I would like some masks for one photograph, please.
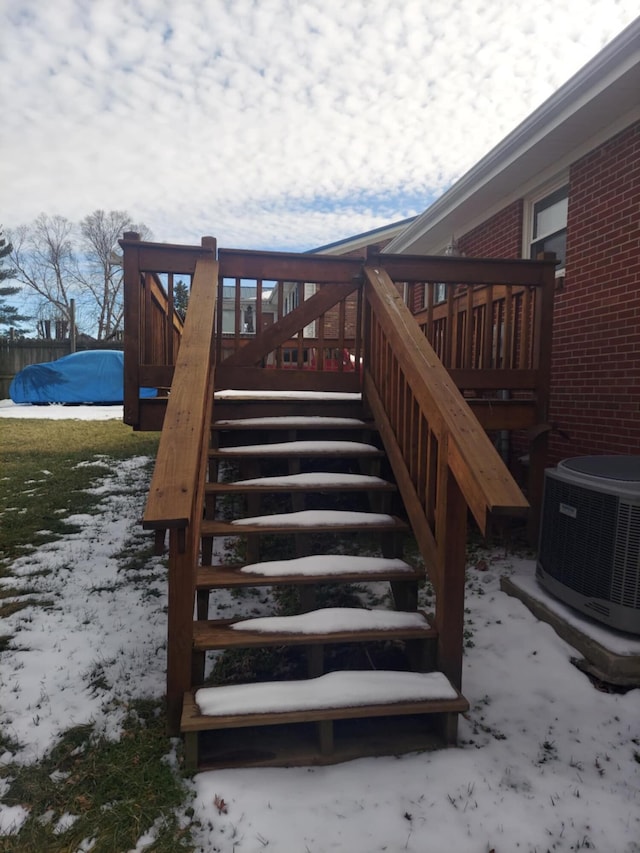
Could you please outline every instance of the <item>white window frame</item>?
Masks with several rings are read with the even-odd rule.
[[[546,235],[534,237],[535,213],[535,208],[538,204],[566,187],[568,199],[570,190],[568,173],[557,177],[554,181],[548,183],[541,187],[527,198],[524,205],[523,228],[523,258],[531,258],[533,245]],[[555,273],[557,279],[565,276],[565,269],[564,265],[557,267]],[[565,224],[565,233],[567,227]]]

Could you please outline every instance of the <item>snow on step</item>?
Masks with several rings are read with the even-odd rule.
[[[370,486],[388,484],[384,479],[373,475],[321,472],[309,472],[282,476],[253,478],[235,481],[235,485],[261,485],[276,486],[299,485],[318,488],[330,486],[334,487],[338,486]]]
[[[375,525],[391,525],[395,523],[394,517],[388,514],[361,512],[333,510],[305,510],[302,511],[236,519],[230,523],[234,526],[305,527],[328,527],[344,525],[370,526]]]
[[[288,391],[258,391],[231,389],[226,389],[215,392],[215,399],[283,400],[345,400],[356,402],[361,401],[362,397],[361,393],[345,392],[338,392],[302,391],[298,390]]]
[[[367,426],[363,420],[356,418],[320,416],[299,416],[295,417],[283,416],[270,416],[268,417],[260,417],[220,420],[214,422],[214,427],[255,426],[259,427],[286,426],[292,428],[310,426],[332,427],[351,426]]]
[[[343,573],[351,574],[358,573],[369,574],[388,571],[413,573],[414,569],[401,559],[388,559],[381,557],[369,557],[327,554],[329,555],[313,555],[281,561],[266,561],[245,565],[240,572],[265,576],[302,575],[339,575]]]
[[[348,671],[330,673],[306,681],[248,684],[198,689],[196,693],[196,702],[202,715],[215,716],[286,712],[398,703],[457,699],[457,693],[443,674],[438,672],[425,673],[380,671]]]
[[[312,453],[318,455],[341,453],[352,453],[360,455],[373,454],[379,455],[380,449],[373,445],[364,443],[348,441],[296,441],[251,445],[243,445],[221,448],[217,452],[218,454],[249,455],[264,455],[286,453]]]
[[[379,610],[369,610],[357,608],[325,608],[297,615],[282,617],[260,617],[236,622],[229,626],[234,630],[268,633],[317,634],[379,630],[377,631],[412,629],[429,629],[430,625],[425,615],[420,612],[410,612]]]

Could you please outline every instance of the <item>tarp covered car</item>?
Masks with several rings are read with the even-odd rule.
[[[27,403],[36,404],[59,403],[84,404],[91,403],[112,404],[123,403],[123,377],[124,361],[122,352],[111,350],[91,350],[71,354],[51,362],[27,366],[14,377],[9,390],[11,399],[16,403]],[[155,389],[141,389],[141,396],[146,397],[155,396]]]

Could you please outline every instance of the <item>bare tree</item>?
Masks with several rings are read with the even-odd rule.
[[[90,327],[97,338],[101,341],[113,336],[121,326],[123,310],[122,300],[123,280],[122,260],[119,254],[118,240],[124,231],[135,230],[145,239],[150,239],[151,233],[145,225],[134,223],[127,212],[96,210],[82,220],[78,226],[62,216],[49,216],[43,213],[29,226],[21,226],[12,233],[13,250],[10,261],[15,269],[14,278],[29,287],[42,298],[46,315],[69,328],[72,317],[71,299],[75,299],[78,325]]]
[[[71,318],[71,301],[74,295],[74,285],[77,280],[77,260],[72,243],[73,224],[63,216],[41,214],[31,226],[19,226],[11,235],[12,246],[11,261],[14,271],[13,277],[36,292],[46,304],[53,307],[56,319],[69,323]]]
[[[81,273],[81,281],[82,289],[89,292],[93,298],[98,339],[108,339],[121,327],[123,311],[122,297],[123,281],[122,261],[119,253],[118,240],[125,231],[137,231],[143,240],[150,239],[151,233],[145,225],[134,223],[126,211],[110,211],[96,210],[81,221],[80,226],[86,261]]]

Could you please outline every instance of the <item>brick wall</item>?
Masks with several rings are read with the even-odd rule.
[[[458,240],[458,247],[461,253],[469,257],[506,258],[520,258],[522,243],[523,202],[520,198],[463,236]]]
[[[573,164],[570,170],[566,273],[564,284],[555,296],[550,420],[570,436],[568,440],[554,433],[550,447],[550,465],[567,456],[609,453],[640,454],[640,122],[636,123]],[[524,201],[519,199],[459,239],[459,249],[469,257],[521,257]],[[514,436],[515,455],[526,451],[522,437]]]
[[[556,291],[551,398],[551,419],[570,434],[570,442],[554,436],[551,446],[553,461],[566,456],[608,453],[640,453],[640,121],[572,165],[570,171],[566,274],[563,289]]]

